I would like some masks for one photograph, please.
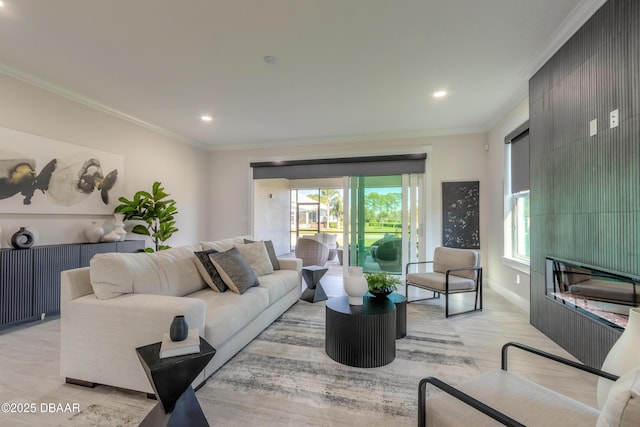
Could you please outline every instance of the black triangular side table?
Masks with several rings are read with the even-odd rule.
[[[328,270],[328,268],[314,265],[303,267],[301,273],[308,288],[302,293],[301,299],[313,303],[324,301],[328,299],[320,281]]]
[[[209,426],[207,421],[197,400],[191,384],[217,352],[208,342],[200,337],[200,352],[191,354],[166,358],[159,358],[161,342],[137,348],[136,351],[147,376],[159,401],[152,411],[145,418],[139,426],[159,427],[198,426]]]

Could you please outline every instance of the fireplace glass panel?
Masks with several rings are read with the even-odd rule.
[[[547,257],[546,262],[546,296],[568,307],[616,328],[625,328],[628,320],[629,308],[639,306],[638,287],[640,283],[640,278],[633,276],[562,259]]]

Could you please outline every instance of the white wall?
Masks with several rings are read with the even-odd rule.
[[[254,181],[253,223],[254,225],[253,236],[258,239],[265,240],[271,240],[277,255],[285,254],[290,252],[290,223],[291,201],[289,185],[289,181],[285,179],[263,179]]]
[[[488,134],[489,145],[488,184],[497,191],[491,191],[488,229],[492,237],[489,241],[489,283],[494,289],[528,313],[530,304],[530,277],[528,273],[514,268],[503,260],[504,250],[505,222],[506,214],[504,193],[505,179],[505,148],[504,137],[523,123],[529,118],[528,97],[526,97],[505,116]],[[520,275],[520,284],[516,284],[516,275]]]
[[[207,212],[209,152],[189,145],[183,144],[134,124],[7,76],[0,74],[0,126],[125,156],[123,195],[130,199],[137,190],[150,188],[155,179],[161,181],[166,189],[177,202],[179,213],[177,221],[180,231],[167,242],[173,246],[200,241],[206,238],[210,216]],[[108,215],[52,215],[40,214],[14,215],[0,212],[0,227],[9,232],[21,226],[29,225],[36,228],[40,237],[38,245],[85,242],[84,229],[93,220],[106,221],[110,226],[112,217]],[[141,236],[127,236],[135,239]]]
[[[441,200],[441,182],[452,180],[480,180],[480,196],[481,244],[484,264],[489,240],[488,223],[490,190],[487,180],[487,173],[489,153],[483,149],[487,141],[487,134],[468,134],[462,135],[345,143],[341,144],[325,144],[232,151],[220,151],[213,153],[211,168],[212,178],[210,210],[216,220],[211,222],[210,235],[215,239],[250,233],[251,203],[251,193],[250,161],[287,160],[349,156],[420,152],[429,152],[428,157],[429,192],[431,198],[428,215],[431,221],[427,225],[427,240],[436,246],[441,240],[442,205]]]

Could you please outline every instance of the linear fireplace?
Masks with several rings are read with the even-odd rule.
[[[618,329],[623,329],[627,326],[629,309],[640,305],[640,277],[630,275],[559,258],[546,257],[546,296],[551,299],[583,314]]]

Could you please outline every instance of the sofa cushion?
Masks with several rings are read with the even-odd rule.
[[[597,427],[612,427],[616,426],[625,427],[637,426],[640,419],[640,368],[636,368],[621,376],[612,386],[607,397],[605,404],[600,413],[597,423]]]
[[[269,305],[274,303],[290,292],[295,288],[300,287],[300,283],[298,281],[298,272],[294,270],[278,270],[272,274],[259,277],[259,287],[267,290],[269,295]]]
[[[107,299],[128,293],[139,293],[176,296],[183,296],[202,289],[207,286],[196,266],[194,252],[200,249],[195,246],[182,246],[152,253],[105,253],[95,255],[90,262],[90,278],[94,293],[98,299]]]
[[[227,290],[227,286],[218,272],[210,258],[209,255],[220,252],[212,248],[211,250],[195,252],[196,258],[196,265],[200,273],[205,281],[211,289],[217,292],[223,292]]]
[[[219,251],[219,252],[223,252],[228,250],[232,248],[236,245],[244,244],[245,236],[235,237],[209,242],[201,242],[202,250],[208,250],[215,249]]]
[[[256,275],[260,276],[273,273],[273,267],[265,246],[263,242],[260,241],[241,245],[236,245],[235,247],[240,252],[251,267]]]
[[[232,292],[216,293],[205,289],[188,296],[192,298],[204,299],[206,305],[205,328],[204,338],[215,348],[220,348],[231,338],[262,313],[268,306],[268,291],[259,287],[249,288],[242,296]]]
[[[273,243],[269,240],[264,240],[266,241],[262,241],[266,247],[269,258],[272,264],[272,267],[274,271],[280,269],[279,261],[278,260]],[[255,241],[247,239],[244,239],[244,243],[254,243]]]
[[[258,285],[258,279],[256,275],[249,264],[235,246],[227,251],[208,255],[210,258],[226,285],[235,293],[242,294],[250,288]]]

